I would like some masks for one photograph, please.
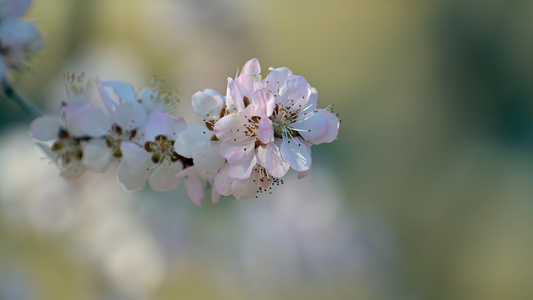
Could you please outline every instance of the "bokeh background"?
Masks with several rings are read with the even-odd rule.
[[[50,1],[36,0],[26,18],[36,20],[46,37],[45,49],[33,57],[29,69],[11,74],[17,90],[35,101],[46,113],[55,114],[64,94],[63,73],[75,72],[131,82],[139,88],[147,84],[154,73],[166,79],[162,87],[181,90],[181,113],[191,125],[200,121],[190,110],[191,94],[209,87],[225,93],[226,79],[249,59],[257,56],[264,68],[287,66],[318,89],[321,108],[333,103],[342,120],[338,141],[313,148],[313,172],[305,180],[296,180],[294,174],[270,196],[243,202],[227,197],[215,206],[206,201],[201,208],[189,201],[183,187],[160,194],[147,189],[133,193],[123,191],[115,180],[115,168],[103,174],[88,174],[73,183],[60,178],[56,169],[32,143],[26,131],[31,119],[9,100],[0,97],[0,299],[422,299],[533,299],[533,17],[533,2],[517,0],[437,0],[433,1],[297,0],[292,1],[196,0],[134,0]]]

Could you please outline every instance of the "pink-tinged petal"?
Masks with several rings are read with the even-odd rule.
[[[170,165],[165,161],[155,168],[149,178],[149,183],[152,189],[156,191],[163,191],[170,190],[174,188],[179,184],[180,178],[175,176],[182,168],[177,166],[181,164],[172,164]]]
[[[134,102],[126,102],[117,106],[116,110],[114,111],[113,116],[114,122],[118,125],[124,130],[130,130],[143,127],[146,121],[146,113],[142,105],[137,102],[133,101]]]
[[[315,112],[317,113],[311,113],[307,115],[300,115],[296,122],[292,124],[292,128],[293,128],[307,141],[315,144],[315,141],[325,135],[328,131],[328,123],[321,113]]]
[[[284,161],[282,156],[281,151],[279,146],[280,142],[275,143],[270,143],[257,149],[259,161],[262,166],[268,171],[268,173],[277,178],[283,177],[288,171],[290,167],[288,163]]]
[[[124,188],[129,191],[139,190],[145,186],[148,179],[150,175],[150,171],[146,168],[142,167],[135,169],[130,168],[124,161],[120,163],[118,170],[117,175],[118,180]]]
[[[249,160],[244,161],[239,164],[235,165],[232,165],[228,173],[228,174],[231,178],[240,179],[245,179],[251,176],[252,171],[254,167],[255,167],[257,163],[257,159],[255,155],[251,156]]]
[[[259,81],[261,77],[260,72],[261,74],[261,68],[258,60],[255,58],[246,62],[239,76],[234,80],[237,87],[241,95],[250,98],[253,93],[255,89],[255,83]]]
[[[220,148],[220,153],[223,157],[227,159],[229,163],[233,165],[243,163],[241,162],[249,161],[254,154],[255,150],[255,138],[246,138],[246,139],[228,142],[222,142]]]
[[[263,114],[259,122],[258,133],[258,137],[263,144],[266,144],[274,140],[274,131],[272,121]]]
[[[275,99],[273,95],[264,89],[260,89],[255,91],[252,95],[251,103],[255,104],[255,110],[253,113],[257,115],[265,114],[267,117],[271,116],[275,106]]]
[[[105,172],[110,163],[112,155],[111,150],[108,148],[104,139],[93,139],[86,143],[83,149],[83,156],[82,160],[83,164],[93,171],[100,172]]]
[[[302,105],[302,107],[305,107],[310,93],[310,87],[305,78],[297,75],[293,75],[288,77],[284,85],[280,89],[280,95],[286,102],[281,104],[285,104],[292,100],[293,100],[293,104],[298,105]]]
[[[184,179],[185,186],[190,198],[196,205],[200,206],[202,203],[202,199],[204,198],[205,194],[204,188],[201,182],[197,176],[186,176]]]
[[[226,105],[229,112],[239,111],[244,110],[245,106],[243,101],[244,97],[241,93],[238,87],[236,82],[232,79],[228,78],[227,92],[226,97]]]
[[[316,139],[312,144],[329,143],[336,139],[338,135],[340,122],[337,116],[329,111],[325,109],[318,109],[318,113],[322,115],[325,119],[327,121],[328,127],[328,131],[322,136]]]
[[[204,118],[210,119],[214,118],[218,118],[221,110],[224,104],[224,96],[213,90],[207,89],[202,92],[196,92],[192,97],[192,107],[196,114]]]
[[[231,189],[236,200],[246,200],[254,197],[257,193],[258,187],[258,183],[253,181],[252,177],[245,179],[238,179],[233,181],[231,187]]]
[[[193,157],[194,164],[197,168],[198,172],[205,176],[213,175],[217,173],[222,166],[223,166],[225,162],[225,158],[221,156],[220,152],[220,148],[221,144],[220,141],[207,141],[197,145]]]
[[[212,203],[214,203],[215,204],[219,202],[220,198],[221,195],[217,192],[214,186],[213,186],[211,190],[211,199]]]
[[[253,58],[248,61],[245,64],[242,69],[241,74],[246,74],[259,76],[260,72],[261,74],[261,69],[260,64],[257,58]]]
[[[272,92],[272,93],[277,94],[277,89],[281,88],[281,87],[287,78],[289,76],[293,75],[291,70],[285,67],[280,67],[282,68],[269,68],[269,73],[265,79],[265,89]]]
[[[60,127],[59,121],[57,117],[49,116],[41,116],[32,121],[30,125],[30,133],[32,137],[38,140],[43,141],[48,141],[53,140],[57,138]]]
[[[106,106],[112,112],[118,104],[126,102],[135,101],[136,95],[133,87],[128,83],[113,80],[105,81],[97,79],[98,83],[98,89],[102,99],[103,99]]]
[[[176,152],[182,156],[189,158],[192,158],[197,145],[209,141],[213,136],[213,132],[208,130],[207,128],[199,125],[191,125],[187,127],[187,128],[180,132],[175,141],[174,145]]]
[[[296,171],[305,171],[309,169],[311,165],[312,160],[309,152],[306,145],[298,138],[284,138],[280,148],[283,159]]]
[[[146,168],[146,162],[151,158],[151,154],[147,152],[140,146],[132,142],[127,141],[123,141],[121,144],[121,151],[123,155],[123,159],[126,164],[132,169]]]
[[[175,176],[181,178],[183,178],[187,176],[197,176],[198,174],[196,167],[197,166],[192,166],[185,168],[178,172]]]
[[[232,193],[231,190],[231,185],[234,180],[230,177],[229,177],[228,173],[230,169],[231,166],[229,164],[225,164],[220,170],[217,174],[214,179],[214,185],[213,189],[215,189],[217,193],[224,196],[228,196]]]
[[[214,131],[217,137],[218,138],[223,141],[228,140],[232,140],[236,139],[238,140],[242,139],[246,137],[244,124],[248,121],[240,114],[238,113],[232,113],[217,121],[214,126]]]
[[[297,177],[298,179],[302,179],[306,177],[311,173],[311,169],[309,169],[305,171],[298,172],[298,176]]]
[[[31,5],[32,0],[5,0],[0,2],[0,20],[8,18],[17,18],[23,16],[28,10]]]
[[[179,133],[184,130],[187,126],[185,120],[181,117],[177,118],[165,113],[155,112],[150,115],[146,123],[145,132],[145,139],[150,141],[154,141],[157,136],[161,135],[165,135],[168,139],[172,140],[176,139]]]
[[[81,108],[76,112],[74,121],[75,131],[80,131],[87,135],[94,137],[99,137],[107,134],[112,124],[111,118],[102,108],[98,107],[91,107],[87,106]],[[73,128],[69,127],[69,131]]]
[[[199,206],[202,204],[202,200],[205,194],[204,187],[202,183],[198,177],[198,174],[196,166],[192,166],[182,170],[176,174],[176,177],[184,178],[184,182],[189,196],[193,202]]]

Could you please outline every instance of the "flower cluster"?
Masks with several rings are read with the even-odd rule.
[[[295,75],[287,68],[270,68],[266,76],[262,76],[258,59],[252,59],[246,63],[235,79],[229,78],[225,96],[213,90],[208,89],[196,93],[191,97],[194,112],[203,118],[203,125],[187,125],[184,119],[173,115],[178,99],[175,93],[157,90],[158,81],[154,80],[151,85],[137,91],[128,83],[87,78],[83,75],[66,75],[67,98],[62,104],[60,118],[42,115],[31,123],[30,132],[38,144],[59,167],[61,176],[71,179],[79,177],[89,170],[104,172],[111,162],[119,162],[117,175],[119,181],[126,190],[138,190],[148,183],[153,190],[169,190],[175,188],[182,177],[192,200],[200,206],[206,190],[211,187],[211,200],[216,203],[221,195],[226,196],[232,195],[239,200],[252,198],[259,192],[267,191],[273,185],[282,183],[282,179],[290,169],[297,171],[301,179],[309,173],[311,165],[310,146],[335,140],[339,129],[339,118],[329,108],[317,109],[318,92],[309,85],[304,77]],[[101,105],[95,105],[90,100],[90,95],[95,86],[99,93]]]
[[[32,0],[0,0],[0,79],[4,77],[5,73],[8,68],[18,68],[24,65],[29,54],[36,52],[42,48],[44,41],[42,36],[33,22],[19,20],[18,18],[25,14],[31,5]]]

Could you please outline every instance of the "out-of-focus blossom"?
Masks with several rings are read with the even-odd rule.
[[[42,47],[44,43],[44,39],[33,22],[19,20],[18,18],[25,14],[31,4],[31,0],[0,0],[0,78],[5,75],[5,71],[9,68],[18,68],[26,63],[30,54],[39,51]]]
[[[17,18],[23,16],[27,11],[32,4],[32,0],[0,0],[0,21],[5,19],[12,18]]]

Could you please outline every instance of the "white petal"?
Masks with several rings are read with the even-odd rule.
[[[134,101],[136,97],[135,91],[132,86],[128,83],[114,80],[104,81],[98,79],[98,88],[101,96],[109,110],[112,111],[118,104],[130,101]]]
[[[118,125],[124,130],[130,130],[144,126],[146,119],[146,113],[142,105],[137,102],[133,101],[124,103],[118,106],[113,114],[113,118],[114,122]]]
[[[146,161],[152,157],[150,153],[145,151],[145,149],[138,145],[134,143],[126,141],[122,141],[121,144],[121,151],[123,155],[123,159],[126,164],[132,169],[146,168]]]
[[[302,179],[308,176],[311,172],[311,168],[305,171],[298,172],[298,176],[297,177],[298,179]]]
[[[190,125],[179,133],[175,141],[174,145],[176,152],[182,156],[189,158],[193,157],[194,152],[197,145],[201,143],[208,142],[213,136],[213,132],[208,130],[207,128],[199,125]]]
[[[107,134],[112,125],[111,118],[102,108],[96,107],[90,107],[89,106],[80,108],[76,113],[74,122],[76,130],[79,130],[85,134],[93,137],[97,137],[102,136]]]
[[[318,109],[318,113],[319,113],[326,119],[328,126],[328,131],[322,136],[316,139],[313,143],[316,144],[325,143],[329,143],[333,141],[337,138],[339,130],[339,125],[340,125],[338,117],[329,111],[328,111],[324,109]]]
[[[315,140],[316,140],[324,135],[328,132],[328,123],[321,113],[316,112],[309,116],[302,115],[292,124],[292,128],[296,129],[301,136],[307,141],[315,144]]]
[[[184,130],[187,126],[185,120],[181,117],[177,118],[165,113],[155,112],[150,115],[146,123],[145,132],[145,139],[153,142],[158,135],[164,135],[170,140],[175,140],[180,132]]]
[[[221,156],[220,152],[220,148],[221,144],[220,141],[208,141],[197,145],[194,154],[193,158],[194,164],[197,168],[199,172],[203,175],[207,176],[216,174],[219,170],[225,163],[225,158]]]
[[[82,162],[77,161],[69,164],[65,167],[60,170],[60,176],[64,178],[69,180],[76,179],[80,178],[86,172],[87,168],[80,163]]]
[[[165,159],[160,165],[155,168],[149,178],[149,183],[153,190],[160,191],[170,190],[174,188],[179,184],[180,178],[175,175],[182,169],[174,165],[169,165]]]
[[[234,197],[238,200],[246,200],[251,198],[255,196],[257,192],[258,187],[258,183],[253,181],[252,177],[245,179],[238,179],[233,181],[231,187]]]
[[[310,88],[310,93],[308,101],[306,105],[307,109],[308,109],[311,111],[315,109],[316,109],[318,102],[318,91],[313,87]]]
[[[74,106],[68,105],[66,106],[62,106],[61,109],[63,113],[65,122],[65,125],[68,132],[71,136],[81,136],[86,135],[84,128],[80,128],[77,123],[78,121],[77,114],[80,109],[84,107],[80,106]]]
[[[311,157],[309,153],[306,145],[298,138],[293,138],[291,139],[287,138],[283,138],[283,141],[281,145],[281,153],[283,158],[294,170],[299,171],[305,171],[309,169],[311,165]]]
[[[60,127],[58,117],[49,116],[45,116],[47,115],[36,118],[30,125],[30,133],[32,137],[38,140],[43,141],[48,141],[53,140],[57,138]]]
[[[106,145],[105,140],[101,139],[94,139],[86,143],[83,149],[83,154],[82,163],[90,169],[97,172],[104,172],[107,168],[110,162],[112,153],[110,149]]]
[[[213,90],[207,89],[202,92],[195,93],[192,97],[192,103],[193,109],[197,115],[201,116],[201,117],[210,119],[214,117],[218,118],[221,110],[224,104],[224,96]]]
[[[290,167],[288,163],[282,158],[281,151],[279,147],[276,143],[270,143],[265,146],[258,148],[257,155],[259,159],[261,165],[267,170],[269,174],[277,178],[281,178],[286,174]]]
[[[229,176],[236,179],[244,179],[249,178],[251,174],[253,169],[256,165],[257,163],[257,159],[255,155],[250,157],[251,158],[247,160],[240,163],[236,165],[232,165],[228,173]]]
[[[243,99],[244,97],[241,93],[236,82],[232,79],[228,78],[227,92],[226,97],[226,105],[229,112],[238,111],[244,110],[245,106],[244,105]]]
[[[144,187],[148,178],[150,174],[149,170],[145,167],[141,167],[136,169],[131,169],[123,160],[119,166],[117,174],[118,179],[122,186],[127,190],[131,191],[140,189]]]

